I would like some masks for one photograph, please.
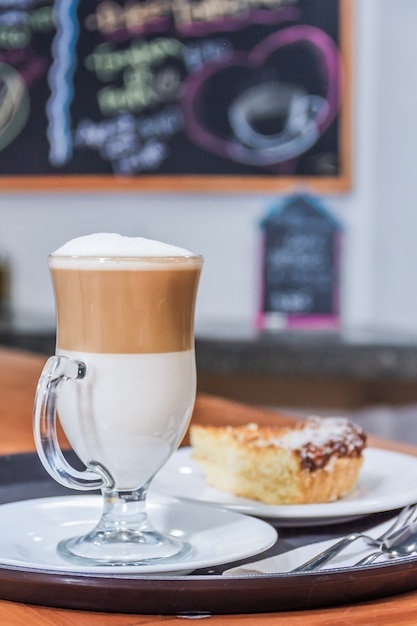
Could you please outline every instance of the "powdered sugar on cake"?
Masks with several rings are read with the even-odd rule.
[[[248,424],[239,426],[208,426],[193,424],[190,430],[190,440],[193,450],[192,456],[203,473],[208,485],[242,497],[260,501],[266,504],[308,504],[334,501],[350,493],[356,484],[363,461],[362,451],[366,444],[366,435],[362,429],[345,418],[322,418],[314,416],[290,426]]]
[[[308,420],[297,423],[293,428],[273,427],[260,427],[256,424],[249,424],[243,427],[233,429],[237,441],[260,448],[267,447],[276,447],[295,453],[301,457],[301,464],[303,468],[312,470],[325,467],[332,457],[355,457],[360,455],[366,443],[366,435],[360,427],[345,418],[339,417],[322,418],[312,415]]]

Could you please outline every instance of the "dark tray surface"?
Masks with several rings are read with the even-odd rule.
[[[303,574],[284,574],[223,577],[222,572],[230,567],[260,559],[256,556],[241,561],[195,571],[186,576],[86,574],[78,573],[63,573],[5,566],[0,564],[0,597],[9,600],[57,607],[112,612],[189,615],[267,612],[313,608],[368,600],[417,589],[417,559],[372,565],[365,568],[348,568]],[[0,504],[34,498],[73,495],[74,491],[65,488],[54,482],[44,470],[35,453],[0,456]],[[262,557],[272,556],[302,545],[339,536],[357,529],[362,530],[375,525],[393,516],[393,512],[369,516],[333,526],[292,528],[279,527],[279,540]]]

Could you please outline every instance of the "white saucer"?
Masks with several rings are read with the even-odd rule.
[[[152,489],[162,493],[169,494],[187,501],[197,501],[256,516],[281,522],[304,526],[320,523],[331,523],[344,521],[368,514],[392,510],[417,501],[417,457],[376,448],[367,448],[364,452],[364,461],[357,486],[350,495],[335,502],[309,505],[289,505],[281,506],[264,504],[256,501],[239,497],[207,486],[203,474],[191,457],[191,448],[180,448],[153,480]]]
[[[157,529],[185,539],[191,543],[193,550],[191,555],[184,560],[161,565],[127,566],[87,566],[73,565],[57,555],[56,546],[61,539],[85,533],[92,529],[100,517],[102,506],[101,496],[68,496],[36,499],[0,505],[0,567],[26,568],[54,572],[76,572],[100,574],[118,574],[185,573],[198,569],[238,560],[260,553],[274,544],[277,538],[276,530],[261,520],[222,509],[165,498],[149,498],[148,507],[149,517]]]

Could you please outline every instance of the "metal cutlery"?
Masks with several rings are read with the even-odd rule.
[[[304,563],[292,570],[292,572],[308,572],[318,569],[327,563],[355,541],[362,538],[368,545],[376,547],[380,549],[381,545],[396,531],[403,528],[414,521],[417,511],[417,504],[404,507],[391,525],[383,534],[376,538],[371,537],[365,533],[354,532],[349,534],[333,545]]]
[[[398,530],[383,541],[379,550],[358,561],[354,566],[361,566],[370,564],[376,560],[380,555],[388,555],[389,557],[398,558],[410,556],[417,553],[417,523],[413,522]]]

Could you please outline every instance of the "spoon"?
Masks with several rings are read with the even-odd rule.
[[[379,549],[381,545],[387,538],[392,536],[394,532],[401,528],[402,529],[413,522],[415,518],[417,508],[417,504],[410,505],[402,509],[394,521],[384,533],[377,538],[371,537],[366,534],[359,532],[352,532],[321,552],[295,568],[292,572],[309,572],[321,568],[355,541],[359,539],[366,541],[369,545]]]
[[[398,530],[393,533],[386,539],[382,543],[379,550],[360,560],[355,566],[360,566],[369,564],[375,561],[380,555],[387,555],[390,557],[405,557],[417,554],[417,522],[414,522]]]

